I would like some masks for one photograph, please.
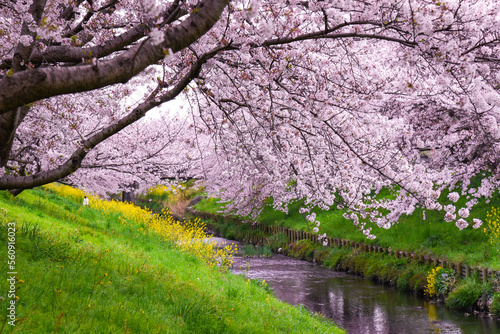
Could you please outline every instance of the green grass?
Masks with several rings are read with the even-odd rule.
[[[497,244],[493,245],[489,242],[490,237],[483,229],[487,228],[486,215],[491,208],[500,206],[500,196],[496,195],[487,203],[483,200],[474,207],[467,221],[471,222],[473,217],[483,220],[483,226],[475,231],[471,226],[461,231],[452,223],[445,222],[442,216],[438,212],[426,210],[426,220],[422,220],[422,210],[417,208],[411,216],[403,215],[397,224],[387,230],[379,228],[374,224],[368,222],[366,227],[373,227],[372,233],[376,235],[376,240],[369,240],[353,225],[351,221],[344,218],[342,210],[334,209],[327,211],[316,209],[317,219],[321,224],[319,234],[325,233],[330,237],[368,243],[385,247],[441,257],[445,257],[451,260],[474,266],[488,267],[496,270],[500,269],[500,253]],[[298,213],[303,201],[296,201],[290,204],[288,214],[273,209],[270,200],[258,220],[261,224],[282,226],[297,230],[312,231],[313,226],[305,219],[305,215]],[[222,205],[215,199],[206,199],[195,206],[197,210],[215,213],[222,209]],[[447,193],[443,193],[439,201],[444,205],[452,203],[446,198]],[[464,205],[467,199],[462,197],[456,205],[457,209]]]
[[[270,257],[272,254],[272,250],[270,246],[256,246],[249,244],[245,244],[243,247],[242,251],[242,255],[244,256],[253,257]]]
[[[197,204],[195,206],[196,209],[204,212],[217,213],[224,209],[224,204],[220,203],[219,199],[215,198],[208,197]]]
[[[472,278],[466,278],[459,283],[456,287],[448,296],[446,302],[446,306],[453,309],[467,311],[474,309],[478,300],[483,294],[492,295],[492,289],[491,285],[480,282],[478,279]]]
[[[150,189],[142,194],[137,195],[136,201],[136,205],[146,208],[156,213],[160,213],[167,209],[172,213],[179,216],[182,216],[182,212],[188,203],[197,196],[203,194],[203,188],[196,186],[194,179],[180,184],[172,189],[162,186]]]
[[[157,213],[161,213],[164,209],[164,204],[168,199],[168,195],[164,194],[166,195],[161,196],[155,195],[141,195],[137,197],[136,205],[140,206],[144,208],[147,208],[152,211]]]
[[[19,298],[16,304],[16,327],[7,324],[8,289],[6,256],[1,255],[0,270],[4,278],[0,280],[0,333],[93,333],[343,333],[322,316],[310,314],[302,308],[290,306],[274,298],[265,284],[234,275],[220,268],[210,268],[193,256],[178,251],[172,242],[168,242],[132,222],[121,224],[119,214],[105,213],[85,207],[74,201],[38,189],[24,192],[14,199],[5,192],[0,192],[0,206],[8,212],[6,216],[0,214],[0,248],[6,255],[7,243],[7,223],[16,223],[16,294]]]

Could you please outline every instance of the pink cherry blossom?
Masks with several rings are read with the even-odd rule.
[[[480,219],[474,218],[473,221],[474,225],[473,223],[473,228],[476,229],[477,229],[482,225],[482,221]]]
[[[377,234],[372,228],[388,228],[416,209],[438,210],[448,222],[456,221],[455,204],[441,205],[438,200],[444,191],[453,204],[463,196],[471,196],[464,208],[459,208],[457,226],[462,227],[474,205],[491,197],[500,184],[499,172],[500,138],[499,50],[500,2],[485,0],[438,3],[430,1],[309,1],[247,0],[153,1],[107,0],[90,2],[38,1],[16,1],[10,6],[0,6],[0,115],[0,188],[16,192],[61,179],[101,194],[130,188],[136,182],[141,190],[165,181],[164,176],[194,176],[204,183],[207,192],[227,202],[227,210],[256,217],[270,197],[274,208],[287,212],[290,202],[303,199],[302,215],[314,209],[340,209],[370,240]],[[386,200],[377,196],[384,188],[392,193]],[[470,180],[477,176],[481,180],[472,188]]]
[[[462,208],[458,210],[458,215],[463,218],[467,218],[469,215],[469,210],[466,208]]]
[[[453,202],[457,202],[460,197],[460,195],[456,192],[452,192],[448,194],[448,198]]]
[[[468,223],[463,219],[461,218],[456,221],[456,226],[461,230],[462,230],[467,227],[468,227]]]

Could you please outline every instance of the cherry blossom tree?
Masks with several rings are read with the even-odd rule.
[[[258,214],[264,200],[272,195],[275,207],[287,211],[287,203],[295,199],[305,199],[304,215],[313,207],[341,207],[368,237],[374,237],[365,221],[387,228],[418,207],[442,211],[444,218],[462,228],[468,226],[468,212],[480,196],[491,196],[498,184],[500,56],[500,3],[484,0],[440,1],[295,1],[259,0],[141,1],[117,0],[60,2],[62,1],[8,1],[1,5],[0,153],[0,189],[21,190],[68,177],[90,188],[115,188],[130,174],[152,185],[166,169],[158,162],[189,163],[193,171],[207,180],[208,189],[231,202],[230,208],[242,214]],[[192,109],[186,129],[162,118],[138,122],[149,111],[184,93]],[[455,202],[464,195],[471,198],[463,208],[443,207],[437,201],[443,190],[460,184],[463,188],[449,199]],[[126,103],[137,86],[147,92],[140,102],[132,106]],[[381,202],[376,195],[382,188],[393,188],[395,199]],[[468,182],[474,175],[487,172],[479,188],[469,189]],[[103,169],[115,173],[102,184]],[[423,151],[431,156],[425,161],[420,158]],[[311,212],[307,219],[318,224]]]
[[[185,71],[181,73],[165,73],[165,77],[155,77],[154,85],[142,102],[118,118],[113,117],[112,105],[88,106],[88,91],[93,91],[92,95],[110,93],[117,97],[122,96],[127,89],[124,84],[139,74],[145,77],[141,82],[145,85],[151,84],[151,77],[144,70],[149,66],[160,64],[175,53],[188,47],[210,29],[218,20],[228,1],[203,1],[196,6],[180,1],[158,3],[151,1],[104,1],[94,2],[78,1],[68,4],[58,1],[8,1],[0,7],[2,19],[2,43],[1,47],[3,76],[0,82],[0,166],[6,169],[2,174],[0,188],[16,191],[54,181],[69,175],[82,166],[82,162],[89,152],[106,139],[142,118],[147,111],[177,96],[198,73],[203,63],[217,52],[218,48],[201,56],[193,62],[185,62]],[[37,119],[67,118],[67,125],[74,127],[77,122],[91,122],[82,126],[91,132],[79,132],[82,136],[73,152],[54,165],[53,158],[40,152],[36,159],[18,159],[18,151],[37,150],[22,144],[26,139],[15,135],[30,114],[35,123]],[[92,117],[100,117],[107,113],[110,118],[99,123],[97,128],[92,129]],[[71,115],[72,110],[78,110],[83,113],[81,118]],[[59,99],[62,94],[74,94],[67,97],[71,102]],[[66,146],[66,142],[59,136],[60,146]],[[48,110],[56,111],[49,115],[44,113]],[[20,147],[14,146],[17,137]],[[58,106],[66,108],[66,114]]]
[[[213,158],[215,168],[207,173],[214,190],[222,189],[218,196],[232,201],[229,210],[235,209],[244,214],[258,214],[266,197],[273,196],[275,208],[286,210],[286,205],[293,199],[304,198],[309,206],[350,208],[346,214],[369,238],[373,236],[360,220],[370,220],[380,227],[389,228],[403,214],[411,214],[417,206],[442,212],[445,220],[454,221],[461,230],[467,226],[468,211],[477,202],[477,198],[491,196],[498,183],[497,125],[499,106],[499,24],[498,5],[487,2],[395,2],[376,5],[352,1],[342,5],[320,2],[280,7],[265,1],[255,17],[246,12],[246,26],[228,39],[234,41],[246,33],[251,41],[238,47],[239,53],[224,53],[223,66],[217,57],[209,61],[199,83],[202,87],[193,98],[199,105],[200,118],[213,132],[219,154]],[[445,188],[453,189],[459,182],[463,187],[461,195],[470,199],[458,212],[453,205],[444,209],[437,200]],[[397,195],[392,201],[377,201],[377,193],[384,187],[394,188]],[[488,170],[492,176],[484,178],[479,188],[467,189],[472,176]],[[430,161],[422,161],[421,154],[426,151],[432,154]],[[294,27],[283,34],[282,27]],[[308,219],[319,225],[312,214]],[[474,228],[481,226],[476,219]]]

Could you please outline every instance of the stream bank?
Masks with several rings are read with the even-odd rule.
[[[276,254],[269,258],[255,257],[235,257],[232,272],[244,275],[250,279],[264,280],[271,288],[275,297],[293,305],[303,305],[311,312],[317,312],[331,319],[350,333],[390,334],[388,333],[409,334],[437,333],[442,334],[484,334],[500,333],[500,323],[494,319],[477,315],[465,316],[461,313],[450,310],[443,306],[432,303],[414,294],[410,294],[394,288],[380,285],[352,274],[328,270],[316,264]]]
[[[316,235],[302,231],[295,231],[281,227],[262,226],[246,223],[234,217],[227,217],[198,211],[191,208],[186,209],[188,216],[200,218],[207,223],[207,228],[215,235],[256,245],[265,245],[273,250],[295,258],[317,263],[327,268],[355,274],[375,282],[391,286],[423,296],[428,284],[428,276],[432,269],[440,267],[447,270],[453,270],[456,274],[453,278],[453,283],[459,284],[463,281],[470,281],[479,282],[475,286],[477,296],[471,301],[469,296],[458,296],[459,300],[459,309],[467,314],[481,312],[484,316],[497,317],[500,303],[500,294],[492,292],[498,289],[498,281],[499,273],[483,268],[473,268],[442,259],[433,258],[398,250],[384,249],[380,247],[338,239],[329,238],[329,245],[325,247],[317,241]],[[428,301],[434,303],[444,303],[446,295],[451,292],[451,289],[437,295]],[[493,309],[494,315],[488,312]],[[463,297],[468,300],[462,301]]]

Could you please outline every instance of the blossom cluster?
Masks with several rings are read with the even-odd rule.
[[[181,1],[131,0],[67,2],[56,0],[44,3],[40,20],[30,14],[31,1],[18,1],[9,6],[0,6],[0,56],[2,63],[0,84],[10,92],[21,86],[2,106],[13,105],[19,101],[30,109],[20,124],[2,121],[0,125],[14,140],[12,146],[1,140],[0,145],[13,158],[0,166],[0,187],[18,189],[8,183],[14,175],[24,181],[39,173],[51,172],[56,175],[73,161],[74,153],[87,152],[77,171],[65,169],[66,176],[74,183],[102,194],[126,188],[137,181],[143,190],[182,170],[206,181],[208,192],[229,202],[227,210],[256,217],[271,196],[275,207],[286,211],[293,200],[304,199],[303,215],[315,209],[341,208],[367,238],[375,238],[374,227],[389,228],[419,208],[442,212],[445,220],[465,230],[471,217],[475,229],[482,223],[471,215],[474,204],[493,195],[500,184],[497,170],[492,170],[500,153],[500,74],[498,70],[500,2],[487,0],[439,2],[431,1],[322,1],[238,0],[228,3],[220,0]],[[15,78],[40,78],[50,72],[56,87],[31,87],[38,94],[27,94],[23,85],[39,81]],[[145,113],[182,95],[185,102],[156,112],[162,116],[143,117]],[[164,47],[166,35],[174,31],[177,38],[175,50]],[[185,107],[190,117],[168,118],[163,115]],[[34,46],[18,64],[10,65],[27,46]],[[320,232],[318,220],[310,213],[308,219],[316,233]],[[140,59],[150,59],[132,71],[122,62],[138,64]],[[444,206],[437,201],[445,190],[451,203]],[[481,180],[472,188],[469,182],[478,176]],[[85,85],[77,75],[89,74]],[[51,91],[38,100],[26,99]],[[120,134],[107,133],[120,125]],[[72,87],[65,96],[59,94],[67,87]],[[88,146],[95,138],[106,138]],[[391,193],[382,200],[381,192]]]

